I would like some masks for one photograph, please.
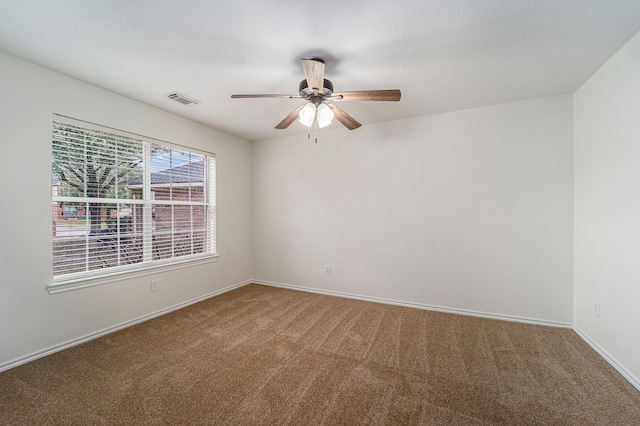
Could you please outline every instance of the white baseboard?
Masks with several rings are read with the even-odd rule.
[[[589,345],[606,361],[614,368],[628,381],[640,392],[640,380],[635,375],[630,372],[611,355],[604,349],[587,335],[583,330],[576,326],[572,327],[576,333]]]
[[[235,289],[244,286],[253,282],[251,279],[250,280],[235,284],[213,292],[204,295],[137,318],[84,336],[58,345],[53,346],[7,362],[0,365],[0,372],[2,372],[18,366],[86,342],[143,322],[166,314],[210,298]]]
[[[511,321],[537,325],[567,328],[571,328],[606,361],[640,392],[640,380],[630,372],[612,356],[595,342],[580,328],[567,323],[490,313],[425,304],[346,293],[260,280],[247,280],[161,310],[84,336],[10,361],[0,365],[1,372],[106,335],[180,309],[210,298],[252,283],[301,291],[348,298],[377,303],[381,303],[427,310],[492,319]]]
[[[434,311],[480,317],[484,318],[511,321],[537,325],[567,328],[571,328],[607,362],[638,390],[640,391],[640,380],[630,372],[612,356],[595,342],[585,333],[580,328],[569,323],[551,321],[482,312],[424,304],[394,300],[383,298],[358,295],[349,293],[339,292],[273,282],[258,280],[252,280],[253,283],[282,288],[348,298],[378,303],[382,303]]]
[[[484,318],[510,321],[538,325],[566,328],[572,328],[572,324],[568,323],[545,320],[484,312],[454,308],[449,308],[440,306],[375,297],[361,295],[349,293],[332,291],[280,283],[260,280],[253,280],[252,282],[258,284],[295,290],[354,299],[371,302],[387,304],[440,312],[471,316]]]

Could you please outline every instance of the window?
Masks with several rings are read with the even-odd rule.
[[[54,283],[88,278],[209,257],[215,254],[215,156],[210,154],[127,133],[57,116],[53,123],[52,152],[53,271]]]
[[[75,206],[71,206],[65,205],[63,209],[63,215],[66,216],[74,216],[74,218],[77,214],[77,207]]]

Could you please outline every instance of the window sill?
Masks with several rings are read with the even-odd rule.
[[[54,294],[121,281],[178,269],[205,264],[217,261],[219,254],[207,255],[168,263],[151,265],[97,275],[98,276],[88,276],[76,278],[54,279],[54,281],[46,287],[49,294]]]

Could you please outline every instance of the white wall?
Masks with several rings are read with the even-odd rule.
[[[553,97],[366,126],[352,133],[341,129],[320,132],[317,146],[300,135],[251,143],[1,53],[0,57],[0,312],[0,370],[43,351],[254,278],[270,282],[441,307],[562,323],[574,323],[578,331],[633,380],[640,384],[640,226],[640,166],[640,33],[573,95]],[[54,295],[44,289],[51,279],[50,133],[53,112],[214,152],[218,159],[218,245],[221,256],[216,263]],[[150,293],[149,279],[159,279],[160,291]],[[600,318],[593,314],[593,301],[600,302]],[[324,275],[326,264],[332,264],[333,275]]]
[[[251,144],[246,141],[4,54],[0,54],[0,204],[0,369],[33,354],[175,305],[248,280],[251,276],[251,249],[250,184]],[[50,296],[45,287],[52,281],[51,230],[51,125],[53,112],[217,153],[218,202],[217,210],[219,261],[205,265]],[[150,278],[159,279],[159,291],[150,293]]]
[[[575,265],[574,269],[575,281],[575,325],[615,361],[623,365],[639,386],[640,374],[640,33],[628,43],[575,93]],[[594,301],[600,303],[600,318],[594,315]]]
[[[573,177],[573,138],[572,95],[566,95],[365,126],[353,132],[340,129],[320,132],[317,145],[300,135],[255,142],[253,150],[253,277],[263,281],[366,296],[568,324],[572,323]],[[324,275],[325,264],[332,264],[333,275]]]

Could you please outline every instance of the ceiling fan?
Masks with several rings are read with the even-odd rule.
[[[310,59],[301,59],[305,77],[299,84],[299,95],[275,94],[235,94],[230,97],[235,99],[244,98],[276,98],[305,99],[307,103],[300,105],[275,126],[276,129],[287,129],[296,119],[309,128],[315,123],[318,128],[326,127],[335,118],[349,130],[354,130],[362,125],[356,120],[331,102],[338,101],[400,101],[401,93],[398,89],[353,91],[347,92],[333,92],[333,82],[324,78],[325,64],[323,59],[315,57]]]

